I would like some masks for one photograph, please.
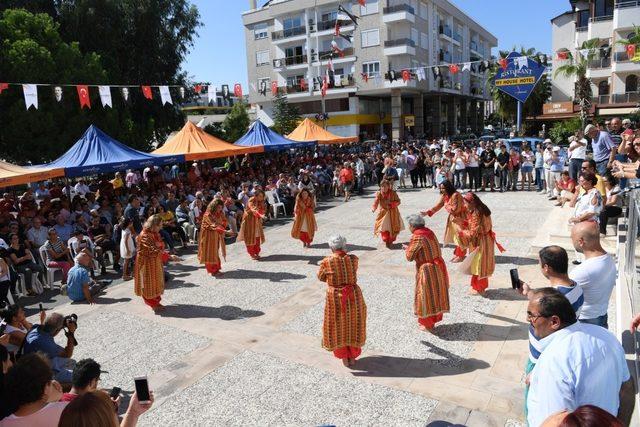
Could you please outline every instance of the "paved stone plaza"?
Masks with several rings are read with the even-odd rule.
[[[468,279],[449,263],[451,312],[432,334],[419,331],[412,312],[414,265],[407,262],[399,244],[408,241],[409,231],[404,231],[394,249],[388,250],[373,234],[372,193],[328,209],[321,205],[317,218],[320,229],[310,250],[290,238],[290,222],[267,228],[262,261],[251,261],[241,245],[229,245],[224,277],[212,280],[191,256],[171,268],[174,279],[167,285],[164,301],[169,307],[158,317],[133,294],[133,283],[111,287],[95,306],[63,304],[57,311],[79,314],[78,342],[75,358],[93,357],[103,365],[103,387],[119,386],[130,395],[134,376],[147,374],[157,400],[152,410],[141,418],[142,426],[198,425],[423,425],[440,420],[470,426],[521,425],[523,400],[522,372],[527,355],[525,302],[511,291],[508,270],[518,264],[522,280],[542,282],[535,257],[530,254],[531,241],[552,208],[546,199],[531,192],[480,194],[493,211],[494,229],[507,252],[497,256],[498,268],[485,298],[467,295]],[[368,306],[368,340],[354,371],[346,368],[320,345],[325,285],[316,280],[317,264],[328,253],[327,236],[338,231],[348,238],[352,251],[360,257],[359,282]],[[432,207],[438,196],[433,189],[400,191],[402,216]],[[427,222],[441,239],[446,215],[443,211]],[[452,258],[452,248],[443,250],[446,261]]]

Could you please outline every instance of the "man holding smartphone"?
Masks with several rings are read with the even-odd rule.
[[[98,390],[98,386],[100,379],[100,374],[102,373],[100,364],[92,359],[84,359],[77,362],[72,375],[72,387],[69,393],[64,393],[60,401],[69,402],[84,394]],[[119,406],[121,399],[119,390],[115,390],[119,392],[115,395],[110,395],[112,402],[113,400],[115,410],[118,411]]]

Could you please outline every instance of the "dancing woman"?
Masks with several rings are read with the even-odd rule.
[[[432,231],[425,227],[425,219],[419,215],[412,215],[407,218],[412,235],[409,245],[404,245],[407,261],[416,261],[416,276],[414,304],[414,314],[418,317],[419,329],[432,331],[438,321],[443,320],[443,314],[449,312],[449,278],[446,266],[442,258],[438,239]]]
[[[265,242],[265,238],[263,228],[263,222],[266,212],[265,195],[263,191],[258,189],[255,192],[254,196],[250,198],[244,212],[239,232],[237,241],[244,241],[248,252],[252,259],[257,260],[260,258],[261,244]]]
[[[145,303],[153,309],[156,313],[164,308],[161,302],[161,297],[164,292],[164,287],[165,281],[164,277],[163,264],[167,262],[171,258],[168,252],[165,251],[164,244],[160,235],[160,230],[162,227],[162,220],[158,215],[153,215],[147,219],[140,234],[137,238],[137,249],[134,270],[134,288],[136,296],[142,296]]]
[[[322,347],[329,351],[333,351],[335,357],[342,359],[344,366],[353,366],[357,357],[361,354],[361,348],[366,342],[366,323],[367,309],[360,288],[357,283],[358,256],[347,254],[346,249],[347,240],[340,235],[330,237],[328,244],[333,253],[321,261],[319,270],[317,275],[319,280],[327,283],[326,300],[324,314]]]
[[[375,222],[374,231],[375,236],[381,235],[382,239],[389,249],[399,233],[405,228],[398,207],[400,204],[400,199],[396,192],[392,189],[392,183],[386,179],[383,179],[380,184],[380,191],[376,193],[376,197],[372,209],[372,213],[379,209]]]
[[[207,272],[213,276],[221,272],[221,263],[220,254],[226,261],[226,253],[225,236],[234,234],[230,231],[227,231],[227,221],[226,216],[223,211],[224,203],[221,199],[216,199],[210,203],[203,217],[200,228],[200,234],[198,246],[198,258],[200,263],[205,265]]]
[[[317,225],[314,213],[315,209],[315,203],[308,189],[303,189],[297,194],[294,212],[295,217],[291,233],[291,236],[295,239],[300,239],[303,243],[303,247],[310,247],[317,229]]]
[[[443,207],[449,213],[445,230],[444,241],[445,244],[455,244],[454,257],[450,262],[458,263],[465,259],[466,249],[459,236],[461,231],[464,229],[466,222],[466,211],[462,196],[455,188],[451,181],[445,180],[439,186],[441,197],[438,203],[432,208],[426,211],[421,212],[422,215],[432,216],[436,213]]]
[[[469,273],[472,277],[470,294],[483,294],[489,285],[488,279],[493,273],[495,269],[495,254],[494,246],[497,246],[500,252],[506,251],[496,240],[496,236],[492,229],[491,210],[473,193],[468,193],[464,195],[464,201],[465,207],[468,213],[468,228],[459,232],[459,237],[469,249],[472,259],[468,260],[470,266]]]

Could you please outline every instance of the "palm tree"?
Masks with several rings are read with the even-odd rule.
[[[616,44],[624,45],[625,47],[631,45],[636,46],[640,45],[640,27],[634,25],[633,34],[627,39],[621,39],[616,42]],[[635,56],[631,60],[634,62],[640,62],[640,52],[636,51]]]
[[[568,49],[562,50],[568,55],[569,63],[560,66],[554,71],[554,76],[560,75],[568,78],[572,77],[576,79],[574,94],[574,99],[580,106],[580,115],[583,129],[586,124],[589,110],[591,106],[592,92],[591,87],[592,83],[591,79],[587,77],[587,73],[589,62],[593,60],[599,51],[600,43],[600,39],[594,38],[583,42],[576,56],[573,56]],[[584,51],[588,51],[585,56]]]
[[[544,74],[525,104],[523,106],[523,116],[534,116],[540,114],[543,104],[551,97],[551,84],[546,74]],[[497,113],[502,119],[511,120],[515,119],[517,112],[517,102],[514,98],[498,89],[495,85],[490,85],[491,94]],[[519,51],[520,54],[530,57],[537,57],[541,54],[534,48],[527,48],[522,47],[518,50],[515,46],[512,51]],[[488,78],[491,82],[497,73],[497,68],[492,68],[489,73]],[[505,58],[512,52],[510,51],[499,51],[499,58]]]

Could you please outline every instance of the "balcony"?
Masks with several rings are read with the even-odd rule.
[[[386,24],[397,22],[408,22],[415,23],[415,11],[413,7],[407,4],[399,4],[397,5],[391,6],[383,8],[383,22],[388,23]]]
[[[459,44],[461,44],[463,40],[462,35],[456,32],[454,32],[453,35],[453,40]]]
[[[351,61],[355,59],[355,51],[353,47],[343,48],[343,57],[339,57],[333,50],[324,51],[320,51],[317,55],[313,54],[313,62],[316,62],[326,60],[332,57],[334,63],[338,63],[342,62]],[[340,59],[346,60],[341,62]]]
[[[611,37],[612,29],[612,23],[613,15],[609,15],[607,16],[593,17],[589,19],[588,34],[588,39],[598,38],[603,39],[607,39]]]
[[[388,40],[384,42],[384,53],[386,56],[403,55],[416,55],[415,42],[408,38],[402,38],[404,39]]]
[[[640,1],[623,1],[625,0],[616,2],[614,7],[613,24],[614,29],[624,29],[626,28],[631,29],[635,25],[640,25]]]
[[[611,76],[611,58],[601,58],[597,59],[593,59],[588,62],[587,77],[590,78],[605,78]]]
[[[614,57],[614,61],[612,65],[612,71],[616,73],[633,72],[640,72],[640,64],[632,62],[629,58],[627,52],[614,52],[613,57]]]
[[[271,33],[272,39],[275,42],[295,38],[304,38],[300,36],[306,36],[306,26],[299,26],[301,27],[296,27],[273,32]]]
[[[627,52],[615,52],[614,54],[614,58],[615,62],[629,62],[631,61],[628,56]]]
[[[484,50],[483,46],[479,45],[478,44],[477,42],[472,40],[470,43],[470,49],[472,52],[473,53],[477,54],[479,57],[484,58]]]
[[[603,58],[599,59],[594,59],[588,62],[588,68],[595,69],[609,68],[611,65],[611,58]]]
[[[298,69],[303,68],[308,62],[307,55],[300,55],[296,56],[292,56],[283,58],[275,59],[273,61],[273,65],[274,69],[281,69],[279,70],[288,69]]]
[[[353,74],[345,75],[340,76],[336,75],[334,84],[329,83],[328,90],[337,89],[352,88],[356,86],[356,83]],[[314,80],[313,83],[313,91],[321,91],[321,83]]]
[[[627,92],[629,93],[617,94],[613,94],[611,95],[613,99],[613,104],[632,104],[637,105],[640,101],[640,92]]]
[[[333,20],[319,21],[316,27],[318,36],[327,35],[333,35],[335,30],[336,22],[339,22],[341,29],[343,32],[347,31],[351,31],[355,28],[353,22],[349,20],[350,21],[342,20],[337,20]]]
[[[296,93],[308,93],[308,87],[303,88],[298,84],[294,85],[287,85],[286,88],[286,92],[287,94]]]
[[[438,57],[438,58],[441,63],[445,63],[448,64],[452,63],[452,56],[450,52],[446,52],[440,51]]]
[[[445,26],[440,25],[439,28],[439,35],[442,37],[446,37],[450,39],[452,39],[453,34],[452,30],[449,26],[445,25]]]

